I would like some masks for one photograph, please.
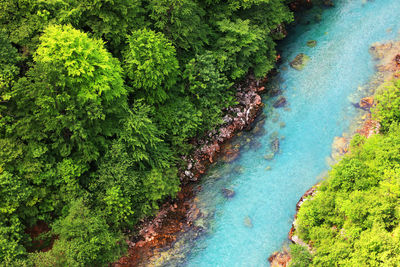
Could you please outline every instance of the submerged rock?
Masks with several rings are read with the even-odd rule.
[[[270,147],[273,152],[274,153],[278,153],[279,151],[280,144],[279,139],[280,138],[277,138],[273,139],[273,140],[270,145]]]
[[[286,106],[287,102],[286,98],[282,96],[278,98],[279,99],[275,101],[273,105],[274,108],[278,108]]]
[[[253,226],[251,218],[248,216],[247,215],[244,219],[244,225],[249,228],[252,228]]]
[[[312,48],[316,46],[317,45],[317,41],[315,40],[308,40],[310,41],[306,41],[308,42],[306,43],[308,47]]]
[[[333,1],[331,0],[324,0],[323,3],[325,6],[329,7],[333,7],[334,5]]]
[[[227,163],[232,162],[236,159],[237,159],[240,153],[239,154],[239,149],[235,147],[236,148],[232,148],[231,146],[229,146],[225,148],[223,152],[222,160]]]
[[[278,88],[275,88],[268,91],[268,96],[273,97],[275,97],[282,94],[282,90]]]
[[[235,191],[231,189],[223,188],[221,191],[225,198],[233,198],[235,195]]]
[[[301,53],[297,55],[294,60],[289,63],[291,67],[297,70],[302,70],[310,59],[308,56],[303,53]]]
[[[270,153],[266,155],[264,155],[264,158],[267,160],[272,160],[274,157],[274,153]]]
[[[234,167],[234,172],[235,172],[240,174],[244,172],[244,167],[240,165],[238,165]]]

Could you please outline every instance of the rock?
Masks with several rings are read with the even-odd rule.
[[[221,191],[225,198],[233,198],[235,195],[235,191],[231,189],[230,189],[225,188],[221,189]]]
[[[317,41],[315,40],[308,40],[310,41],[306,41],[308,42],[306,43],[308,47],[312,48],[316,46],[317,45]]]
[[[397,54],[394,60],[397,65],[399,66],[400,64],[400,54]]]
[[[278,108],[286,106],[287,102],[286,98],[282,96],[280,97],[274,102],[273,106],[274,108]]]
[[[348,151],[348,143],[346,138],[344,137],[335,137],[333,142],[332,145],[332,158],[336,160],[339,159],[340,156],[344,154]]]
[[[252,228],[253,226],[251,218],[248,216],[247,215],[244,219],[244,225],[249,228]]]
[[[371,108],[373,106],[374,100],[373,96],[369,96],[371,97],[365,97],[361,99],[359,104],[360,108],[364,109]]]
[[[324,0],[323,3],[325,6],[330,7],[334,7],[334,4],[332,0]]]
[[[269,262],[271,267],[284,267],[289,266],[289,262],[291,261],[291,257],[288,251],[286,249],[282,252],[274,252],[268,259]]]
[[[300,71],[300,70],[304,69],[305,66],[310,59],[308,56],[303,53],[301,53],[297,55],[294,60],[289,63],[291,67],[295,69]]]
[[[270,153],[266,155],[264,155],[264,158],[267,160],[272,160],[274,157],[274,153]]]
[[[243,173],[244,172],[244,168],[242,166],[238,165],[234,167],[234,172],[238,173],[239,174]]]
[[[278,153],[279,151],[280,144],[279,139],[280,138],[276,138],[270,143],[270,147],[273,152],[274,153]]]
[[[141,247],[142,247],[147,243],[143,240],[142,240],[138,242],[137,241],[136,246]]]
[[[193,204],[193,205],[189,211],[188,210],[187,216],[187,220],[190,222],[192,222],[196,220],[201,216],[201,212],[199,208],[197,208],[196,204]]]
[[[265,87],[263,86],[259,87],[257,89],[258,94],[259,93],[264,93],[265,91]]]
[[[282,90],[280,89],[275,89],[277,88],[270,90],[268,92],[268,96],[273,97],[275,97],[282,94]]]
[[[238,148],[232,148],[230,147],[225,149],[224,148],[222,160],[227,163],[231,162],[238,158],[238,157],[240,153]]]

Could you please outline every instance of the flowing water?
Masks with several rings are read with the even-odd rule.
[[[233,141],[233,145],[241,148],[240,158],[231,163],[218,163],[212,167],[203,179],[195,202],[205,216],[195,223],[204,228],[202,233],[184,233],[170,253],[169,260],[162,256],[158,262],[166,266],[268,266],[267,258],[273,252],[280,249],[286,241],[295,212],[295,205],[304,192],[317,182],[322,173],[328,171],[333,139],[347,131],[359,112],[351,103],[358,102],[360,97],[368,93],[360,90],[373,76],[375,63],[369,53],[369,48],[372,43],[396,39],[399,33],[400,19],[400,0],[337,0],[334,8],[327,9],[322,12],[310,13],[310,20],[321,19],[319,23],[304,23],[307,18],[289,31],[289,36],[279,45],[284,62],[279,69],[279,74],[269,86],[279,87],[289,102],[286,108],[272,109],[271,105],[277,98],[264,99],[266,106],[264,113],[266,118],[265,123],[261,121],[252,132],[243,134]],[[287,63],[300,53],[305,53],[311,58],[302,72],[291,68]],[[271,154],[271,140],[280,139],[280,150],[271,161],[267,159]],[[223,188],[233,189],[237,194],[231,199],[225,199],[221,192]],[[311,49],[305,44],[310,40],[317,40],[317,45]]]

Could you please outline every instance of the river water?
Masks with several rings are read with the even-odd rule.
[[[267,259],[272,252],[280,249],[287,241],[287,237],[295,212],[295,205],[304,192],[317,182],[329,168],[332,143],[335,136],[341,136],[343,132],[347,132],[360,111],[350,105],[369,93],[362,90],[363,86],[368,84],[374,73],[374,62],[368,50],[372,43],[396,39],[399,34],[400,24],[400,0],[336,0],[334,8],[312,12],[289,31],[289,36],[279,45],[284,63],[280,65],[279,74],[268,86],[281,89],[288,102],[287,108],[272,109],[272,105],[277,97],[273,98],[264,97],[264,107],[265,124],[262,120],[252,132],[244,133],[233,141],[232,145],[241,148],[240,158],[230,163],[218,163],[212,166],[202,181],[195,200],[204,217],[195,223],[204,229],[201,233],[192,231],[182,235],[170,250],[163,252],[154,264],[168,266],[269,266]],[[310,61],[301,72],[292,68],[287,63],[300,53],[304,53],[310,57]],[[271,140],[280,139],[280,150],[271,161],[267,159],[271,152]],[[223,188],[233,189],[236,194],[232,199],[226,199],[221,192]],[[317,40],[317,45],[311,49],[305,44],[310,40]]]

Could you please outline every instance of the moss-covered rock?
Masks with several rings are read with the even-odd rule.
[[[298,70],[302,70],[310,59],[306,54],[302,53],[301,53],[297,55],[294,60],[290,62],[290,66],[295,69]]]

